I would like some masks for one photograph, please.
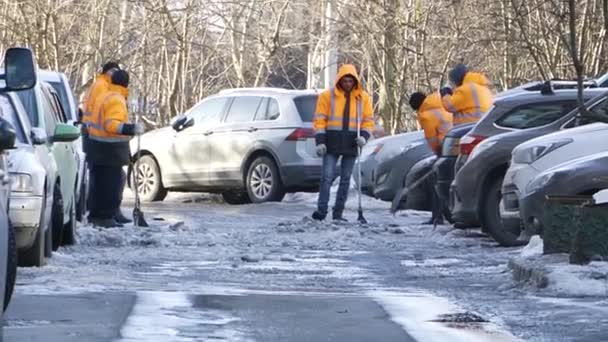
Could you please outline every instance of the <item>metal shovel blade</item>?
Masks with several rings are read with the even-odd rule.
[[[405,187],[398,192],[393,199],[390,211],[392,215],[393,214],[394,214],[399,210],[401,203],[407,201],[407,197],[409,192],[409,188]]]

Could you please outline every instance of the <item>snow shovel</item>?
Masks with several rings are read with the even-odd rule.
[[[141,148],[141,134],[137,134],[137,143],[136,158],[135,165],[132,171],[135,196],[135,203],[133,211],[133,223],[135,227],[149,227],[149,226],[144,217],[144,213],[141,209],[141,204],[139,196],[139,188],[136,174],[139,170],[139,160]],[[136,124],[139,122],[139,115],[137,115],[135,120]]]
[[[397,193],[393,199],[390,211],[393,215],[398,211],[401,203],[407,201],[407,198],[409,191],[417,187],[431,176],[433,171],[431,170],[425,174],[408,187],[407,186],[402,189]]]
[[[357,219],[360,224],[367,224],[367,220],[366,220],[363,215],[362,202],[361,179],[362,181],[361,162],[360,158],[361,156],[362,148],[359,146],[357,146],[357,150],[358,180],[358,217]],[[357,109],[357,138],[359,138],[361,133],[361,111]]]

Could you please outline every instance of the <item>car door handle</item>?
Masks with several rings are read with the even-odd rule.
[[[203,133],[205,135],[203,136],[208,136],[213,134],[215,132],[211,131],[207,131]]]
[[[249,134],[250,133],[258,131],[258,129],[254,127],[250,127],[248,130]]]

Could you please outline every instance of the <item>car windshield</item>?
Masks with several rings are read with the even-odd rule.
[[[294,98],[294,102],[297,108],[299,114],[303,122],[312,122],[314,115],[316,109],[317,95],[307,95],[305,96],[299,96]]]
[[[68,115],[68,120],[74,120],[73,113],[73,108],[71,108],[71,105],[65,88],[61,82],[49,82],[50,85],[54,88],[58,95],[62,106]]]
[[[33,88],[28,90],[16,92],[18,95],[29,118],[30,122],[33,127],[38,127],[39,123],[38,116],[38,108],[36,102],[35,88]]]
[[[26,143],[26,136],[23,128],[11,101],[6,95],[0,95],[0,114],[2,118],[8,122],[14,127],[16,134],[16,140],[21,143]]]

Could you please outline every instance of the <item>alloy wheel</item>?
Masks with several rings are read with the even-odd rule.
[[[155,182],[154,171],[150,165],[143,163],[139,165],[136,179],[137,185],[137,191],[142,195],[146,195],[152,192],[156,184]]]
[[[255,167],[251,176],[251,189],[255,196],[261,199],[266,198],[272,190],[273,184],[273,178],[272,171],[268,165],[264,164],[260,164]]]

